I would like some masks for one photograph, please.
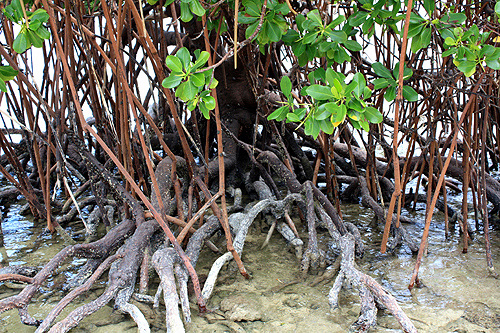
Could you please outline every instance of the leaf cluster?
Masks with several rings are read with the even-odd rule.
[[[196,58],[195,62],[191,62],[191,56],[187,48],[183,47],[174,55],[167,56],[166,61],[166,65],[171,71],[170,75],[162,81],[162,85],[166,88],[175,88],[175,96],[185,102],[189,111],[193,111],[198,106],[205,118],[209,119],[209,112],[215,108],[216,104],[215,99],[210,94],[210,89],[214,89],[219,82],[213,76],[213,69],[200,71],[207,62],[209,58],[209,53],[205,51],[201,52],[198,49],[195,53]]]
[[[50,33],[43,24],[47,22],[49,18],[48,13],[43,9],[38,9],[34,12],[25,11],[19,0],[13,0],[10,4],[3,9],[4,14],[6,18],[15,23],[21,25],[21,29],[14,41],[12,46],[15,51],[20,54],[24,52],[32,46],[32,45],[38,48],[42,47],[44,39],[50,39]]]
[[[335,127],[339,126],[347,118],[355,128],[369,131],[369,123],[380,123],[383,119],[383,115],[367,101],[372,95],[371,89],[367,86],[364,76],[357,72],[348,84],[346,76],[329,68],[325,70],[320,68],[310,74],[309,79],[313,84],[301,90],[301,95],[310,97],[313,102],[296,107],[293,102],[291,93],[292,89],[290,79],[284,75],[280,83],[281,89],[287,100],[286,105],[279,108],[269,115],[267,119],[286,120],[290,122],[300,122],[300,125],[304,124],[305,133],[316,138],[319,134],[320,130],[328,134],[332,134]]]

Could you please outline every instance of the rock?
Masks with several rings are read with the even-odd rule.
[[[298,295],[292,295],[284,301],[283,300],[283,304],[289,307],[293,308],[297,308],[303,306],[303,304],[301,304],[300,299]]]
[[[470,302],[467,306],[464,316],[465,319],[470,322],[479,326],[492,329],[496,329],[500,328],[500,312],[495,309],[491,308],[487,305],[483,303],[479,302]]]
[[[264,314],[263,304],[257,295],[249,293],[239,294],[229,296],[223,300],[220,304],[220,309],[225,312],[225,318],[234,321],[252,321],[263,320]]]

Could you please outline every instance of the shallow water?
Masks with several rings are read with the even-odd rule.
[[[422,263],[419,276],[425,287],[409,292],[407,288],[416,260],[404,246],[393,255],[382,255],[379,251],[383,224],[373,222],[373,213],[368,209],[355,205],[342,205],[344,219],[359,226],[366,248],[365,256],[357,261],[360,269],[373,277],[395,296],[403,309],[421,332],[498,332],[500,328],[500,281],[490,276],[486,268],[484,238],[480,230],[469,246],[469,253],[462,254],[461,238],[457,230],[452,230],[448,239],[444,237],[443,214],[436,213],[430,229],[428,252]],[[187,325],[187,332],[346,332],[359,315],[359,299],[356,288],[342,289],[339,309],[330,312],[327,296],[333,281],[311,287],[310,283],[318,276],[318,272],[311,272],[305,281],[300,281],[300,263],[280,235],[275,233],[267,247],[260,249],[266,235],[265,231],[253,226],[246,241],[242,259],[252,278],[245,281],[232,263],[222,270],[208,307],[214,311],[205,317],[198,316],[196,306],[192,304],[193,322]],[[19,214],[20,205],[12,205],[3,214],[4,247],[0,251],[3,265],[35,265],[46,262],[65,246],[61,237],[43,234],[43,226]],[[30,315],[41,320],[64,295],[61,288],[85,261],[78,259],[67,263],[46,283],[29,307]],[[137,332],[136,325],[129,317],[115,312],[111,306],[107,306],[84,320],[73,332]],[[0,332],[33,332],[34,328],[21,324],[16,310],[0,314]],[[133,301],[141,309],[150,323],[152,331],[165,331],[165,316],[162,306],[158,309]],[[105,278],[85,295],[75,300],[57,319],[62,319],[73,309],[97,297],[105,289]],[[378,316],[378,323],[373,332],[400,332],[396,319],[383,310]],[[255,321],[232,322],[227,319],[232,312],[227,310],[235,303],[252,315]],[[414,238],[421,238],[424,210],[420,209],[414,214],[405,213],[417,222],[406,226]],[[500,270],[500,230],[493,227],[490,231],[494,264]],[[200,276],[206,275],[217,256],[205,249],[196,268]],[[0,284],[0,294],[2,298],[18,293],[21,285],[10,283]],[[330,260],[334,259],[326,233],[319,232],[318,237]],[[74,233],[82,229],[81,222],[75,221],[67,230]],[[306,229],[297,222],[304,241],[307,245]],[[154,295],[155,290],[150,288],[149,294]],[[221,249],[225,245],[218,243]]]

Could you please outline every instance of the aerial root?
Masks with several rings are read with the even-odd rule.
[[[175,333],[185,332],[183,323],[180,316],[178,304],[179,304],[179,297],[176,286],[174,272],[174,262],[179,259],[173,248],[164,248],[156,251],[152,258],[153,265],[161,280],[161,290],[163,294],[166,310],[166,320],[167,332],[171,332]],[[187,315],[186,321],[190,321],[190,314]],[[157,294],[159,297],[160,290]],[[185,297],[182,293],[181,296]]]
[[[63,298],[51,311],[43,321],[36,331],[36,333],[44,332],[48,329],[55,319],[70,302],[80,295],[89,290],[93,284],[102,274],[116,259],[121,258],[121,255],[116,254],[107,258],[95,271],[91,276],[84,284],[79,287],[74,289]]]
[[[259,213],[268,208],[269,208],[276,219],[281,218],[286,210],[288,205],[292,201],[302,201],[302,196],[298,194],[290,194],[282,200],[265,199],[258,202],[244,213],[238,213],[232,214],[229,218],[229,223],[236,232],[236,235],[233,242],[235,250],[241,255],[249,228]],[[202,296],[205,300],[209,299],[213,291],[218,275],[224,264],[231,260],[232,256],[230,252],[227,252],[216,260],[212,266],[202,291]]]
[[[306,221],[307,219],[309,237],[307,249],[303,255],[301,265],[302,273],[304,280],[310,268],[314,270],[320,267],[325,267],[325,252],[318,248],[317,236],[316,227],[317,218],[314,209],[313,185],[311,182],[304,182],[305,189],[306,211]]]
[[[372,327],[376,325],[377,308],[375,302],[373,294],[369,291],[367,287],[363,285],[360,288],[359,296],[360,294],[361,303],[360,314],[356,322],[351,325],[350,330],[352,332],[366,332]]]
[[[179,302],[180,302],[185,323],[189,323],[191,319],[187,284],[189,279],[189,274],[176,251],[172,248],[164,246],[155,251],[152,257],[152,264],[160,278],[161,282],[154,298],[143,295],[136,295],[143,301],[152,302],[154,307],[158,308],[161,295],[163,293],[166,310],[166,321],[167,331],[175,333],[185,331],[184,326],[179,309]],[[186,248],[186,254],[190,259],[192,266],[195,267],[203,244],[221,228],[218,218],[215,216],[210,216],[204,225],[199,228],[191,237]]]
[[[395,298],[391,295],[377,282],[371,277],[363,273],[356,268],[354,264],[354,253],[355,245],[354,236],[349,233],[342,236],[336,234],[342,251],[341,268],[339,273],[329,293],[329,302],[332,309],[338,307],[338,301],[340,289],[345,282],[360,288],[361,306],[361,311],[360,316],[353,326],[362,331],[367,329],[375,324],[376,316],[376,311],[375,302],[379,303],[389,310],[395,317],[398,321],[404,332],[418,332],[411,321],[399,306]]]
[[[286,223],[282,222],[278,222],[278,219],[273,219],[270,229],[266,238],[261,248],[264,248],[268,243],[275,229],[285,238],[290,245],[294,247],[297,258],[301,259],[303,255],[303,242],[300,238],[293,222],[289,215],[289,211],[287,209],[283,215],[283,217]],[[269,199],[276,199],[271,190],[265,182],[259,180],[254,182],[253,185],[259,196],[260,200]],[[269,209],[265,209],[264,212],[268,213],[267,210]]]
[[[149,333],[150,329],[149,324],[144,315],[137,306],[133,305],[129,301],[133,293],[134,288],[135,284],[135,278],[128,286],[120,290],[117,294],[115,298],[115,305],[117,310],[123,313],[129,314],[136,323],[138,327],[138,333]]]

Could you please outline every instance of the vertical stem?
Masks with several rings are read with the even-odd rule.
[[[219,170],[219,189],[218,193],[221,198],[221,221],[220,221],[225,233],[227,244],[227,250],[231,252],[238,266],[240,272],[245,278],[249,278],[249,277],[239,255],[233,247],[232,238],[230,231],[227,212],[227,206],[225,192],[225,172],[224,157],[222,137],[222,129],[217,94],[216,89],[212,89],[211,94],[215,100],[215,109],[214,109],[217,133],[217,154]],[[206,49],[210,54],[210,49],[208,32],[206,24],[206,17],[205,14],[202,18],[202,22],[204,27],[204,36]],[[213,65],[213,60],[211,56],[208,61],[209,66]]]
[[[445,178],[446,172],[453,156],[453,153],[457,143],[457,139],[459,131],[458,129],[463,123],[468,114],[472,104],[473,104],[474,98],[470,98],[464,109],[459,121],[459,122],[455,128],[454,134],[450,146],[448,155],[446,160],[441,174],[438,181],[436,188],[429,210],[433,211],[438,199],[440,190]],[[416,282],[418,281],[418,273],[430,228],[430,223],[432,218],[432,214],[429,214],[426,218],[424,230],[422,237],[421,243],[417,257],[416,263],[414,268],[411,280],[408,288],[411,290]],[[476,94],[484,77],[484,71],[476,83],[476,84],[471,93],[472,95]]]
[[[234,44],[233,49],[234,47],[234,67],[236,70],[237,66],[237,56],[238,36],[238,19],[239,11],[238,13],[239,5],[239,0],[235,0],[235,7],[234,26],[234,38],[233,40]]]
[[[489,99],[487,99],[484,113],[482,121],[481,140],[481,187],[482,201],[483,219],[483,223],[485,242],[486,256],[487,266],[490,271],[494,273],[494,267],[492,261],[491,247],[490,243],[489,228],[489,220],[487,207],[486,178],[486,171],[485,173],[486,165],[486,136],[488,124],[489,113],[490,103]],[[491,83],[489,86],[489,94],[491,94]]]
[[[393,142],[392,150],[394,171],[395,188],[391,198],[382,240],[381,253],[385,253],[386,251],[390,228],[392,223],[392,218],[395,206],[396,200],[400,200],[401,192],[401,183],[399,165],[399,157],[397,152],[398,146],[399,119],[400,105],[402,101],[403,79],[404,65],[407,45],[410,16],[413,4],[413,0],[408,0],[408,5],[407,5],[403,39],[400,55],[398,85],[398,89],[395,106]],[[399,202],[397,207],[400,207]],[[399,213],[398,215],[398,221],[399,219]]]

